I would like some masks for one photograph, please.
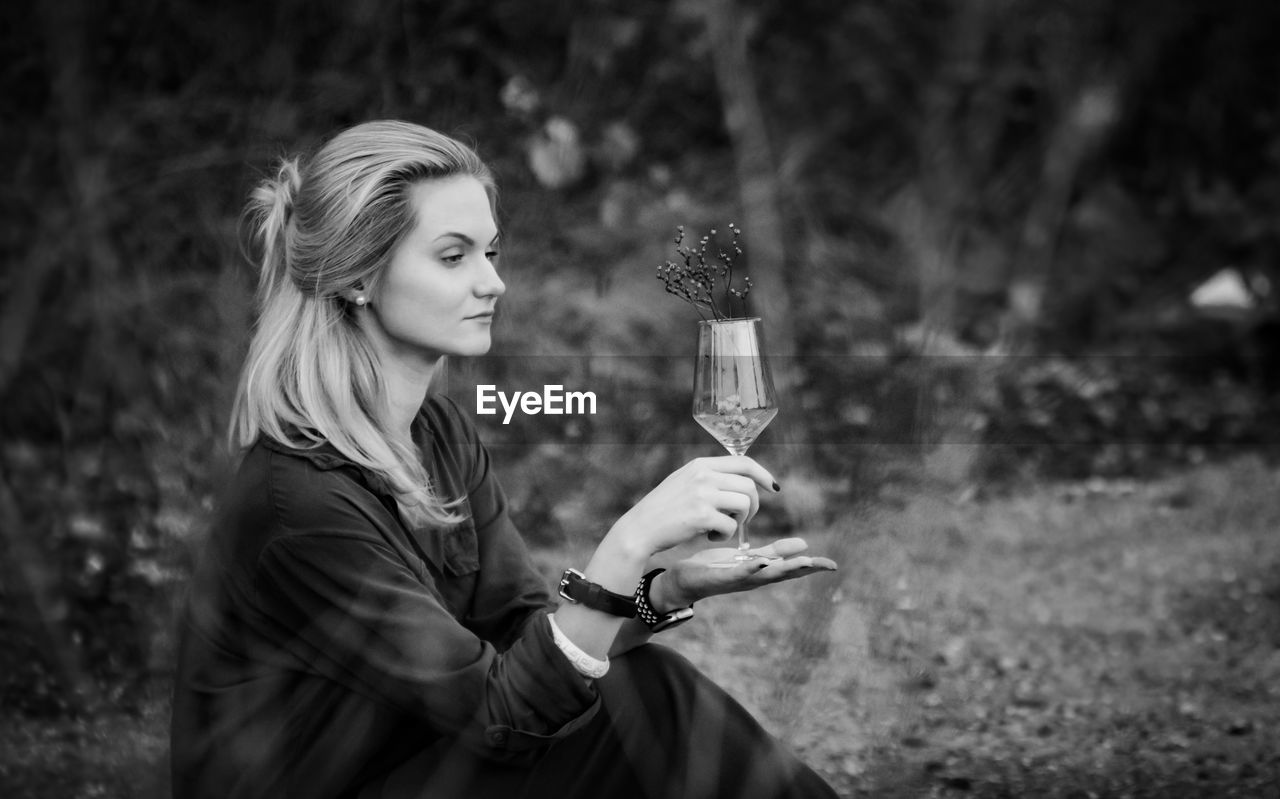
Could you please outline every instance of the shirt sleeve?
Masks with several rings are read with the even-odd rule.
[[[524,761],[540,748],[580,728],[594,715],[599,703],[594,687],[581,678],[554,644],[545,612],[530,616],[518,635],[502,653],[467,629],[449,613],[430,584],[424,584],[392,549],[364,536],[336,533],[293,534],[274,540],[260,553],[258,593],[280,630],[286,649],[298,662],[368,698],[422,718],[432,727],[492,760]]]

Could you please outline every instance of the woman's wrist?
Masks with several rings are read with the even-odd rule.
[[[682,591],[675,584],[675,580],[670,570],[663,572],[655,577],[650,585],[649,597],[652,608],[659,613],[667,613],[676,609],[690,607],[699,599]]]
[[[606,548],[612,556],[621,558],[631,562],[639,562],[642,566],[654,555],[656,550],[645,540],[643,535],[632,527],[626,524],[625,520],[619,520],[608,531],[597,547],[597,552]]]
[[[635,543],[626,536],[616,534],[616,527],[600,542],[583,572],[588,579],[611,591],[629,596],[633,592],[639,577],[652,553],[642,547],[637,547]]]

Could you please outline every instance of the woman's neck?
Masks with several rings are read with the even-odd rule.
[[[387,429],[405,442],[412,441],[412,425],[426,397],[434,373],[443,358],[428,360],[389,357],[383,355],[383,379],[386,392],[384,413]]]

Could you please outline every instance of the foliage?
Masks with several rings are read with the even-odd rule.
[[[548,425],[544,416],[493,433],[522,521],[541,545],[590,536],[691,450],[686,439],[654,432],[687,418],[687,381],[672,355],[687,353],[692,333],[662,300],[649,266],[663,258],[661,230],[737,217],[728,140],[698,2],[8,3],[0,10],[0,705],[36,712],[90,709],[123,701],[131,689],[170,669],[169,618],[228,462],[220,436],[250,320],[250,280],[237,247],[238,211],[272,158],[345,125],[379,115],[420,120],[475,141],[502,178],[502,219],[510,269],[496,351],[521,357],[488,366],[495,381],[526,387],[567,378],[610,381],[625,400],[594,425]],[[1138,348],[1139,360],[1078,359],[1145,333],[1198,280],[1228,262],[1280,286],[1280,115],[1269,111],[1280,8],[1266,0],[1130,3],[742,0],[790,222],[786,236],[803,349],[792,405],[817,421],[811,442],[836,483],[859,486],[912,471],[943,440],[999,444],[986,475],[1044,476],[1144,473],[1218,448],[1275,440],[1266,365],[1276,345],[1246,330],[1203,357],[1248,340],[1260,355],[1249,367],[1207,380]],[[971,360],[933,360],[903,332],[923,322],[969,354],[997,344],[1021,264],[1046,261],[1036,351],[1062,355],[974,373]],[[1071,150],[1088,110],[1091,150]],[[635,446],[628,458],[597,444],[605,437]],[[1055,244],[1043,259],[1028,257],[1038,235]],[[655,355],[648,369],[608,356]],[[877,448],[864,462],[851,463],[849,450]]]
[[[1054,358],[1033,359],[1008,371],[998,382],[997,396],[974,417],[992,448],[987,467],[990,476],[1033,475],[1067,479],[1146,476],[1161,473],[1174,464],[1194,464],[1276,440],[1280,435],[1280,417],[1264,394],[1233,381],[1220,372],[1206,380],[1159,361],[1128,358]]]

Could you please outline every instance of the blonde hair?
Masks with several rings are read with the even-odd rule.
[[[458,521],[448,502],[435,494],[416,448],[384,428],[386,394],[378,358],[346,298],[354,288],[366,294],[374,292],[394,249],[415,224],[409,189],[420,181],[465,175],[479,179],[494,203],[495,189],[492,174],[472,149],[431,129],[400,121],[376,121],[355,126],[335,136],[310,158],[283,158],[275,177],[266,180],[253,192],[246,213],[260,258],[256,322],[235,399],[229,431],[232,448],[247,449],[263,435],[293,447],[315,447],[326,440],[352,461],[378,475],[393,492],[404,520],[413,526]]]

